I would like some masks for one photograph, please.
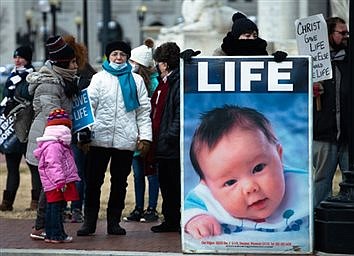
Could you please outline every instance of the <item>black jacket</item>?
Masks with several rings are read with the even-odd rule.
[[[314,98],[313,109],[313,140],[324,141],[333,143],[340,142],[348,142],[349,125],[350,115],[349,110],[350,106],[349,99],[350,92],[349,83],[349,72],[348,53],[343,60],[332,60],[333,79],[323,81],[324,93],[320,95],[321,106],[321,110],[317,112],[316,105],[316,98]],[[339,139],[337,139],[337,133],[338,133],[336,117],[336,67],[341,73],[340,82],[339,94],[340,98],[340,125],[341,133]]]
[[[28,89],[28,83],[26,80],[27,75],[32,72],[35,71],[34,67],[30,64],[25,66],[26,71],[19,72],[14,68],[10,75],[7,79],[3,92],[2,98],[8,97],[4,111],[4,115],[8,115],[12,109],[16,107],[20,102],[17,100],[24,101],[22,100],[32,101],[33,96],[29,94]],[[11,149],[12,153],[26,153],[26,143],[21,143],[18,138]],[[10,79],[16,76],[19,77],[18,81]]]
[[[168,77],[169,90],[167,96],[166,100],[166,104],[163,112],[161,121],[155,157],[163,159],[180,159],[180,79],[179,68],[173,71]]]

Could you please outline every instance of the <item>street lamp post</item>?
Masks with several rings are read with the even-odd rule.
[[[32,26],[32,20],[33,16],[32,11],[31,9],[28,9],[25,13],[27,27],[28,41],[31,42]]]
[[[111,21],[111,0],[103,0],[102,3],[102,12],[103,17],[101,39],[101,56],[104,56],[105,52],[105,48],[107,43],[108,43],[108,32],[109,34],[108,27],[108,22]]]
[[[33,14],[31,9],[28,9],[25,13],[27,28],[27,38],[28,42],[31,47],[33,51],[34,53],[35,51],[34,44],[34,40],[32,36],[34,33],[32,28],[32,24]]]
[[[39,6],[39,10],[40,10],[42,14],[43,28],[43,40],[44,56],[43,58],[45,62],[47,55],[47,50],[45,46],[46,45],[47,35],[47,14],[50,10],[50,6],[48,0],[39,0],[38,4]]]
[[[87,48],[88,46],[88,27],[87,23],[88,25],[87,10],[87,0],[83,0],[83,41]]]
[[[56,16],[56,12],[61,10],[61,0],[49,0],[50,6],[50,10],[52,17],[52,35],[56,35],[57,33],[57,27],[56,23],[57,19]]]
[[[80,16],[76,16],[74,19],[75,25],[76,23],[77,33],[77,41],[80,42],[81,42],[81,33],[82,17]]]
[[[144,39],[143,38],[143,25],[145,20],[145,16],[147,11],[147,7],[144,5],[140,5],[137,10],[137,16],[139,24],[140,37],[139,39],[142,45]]]

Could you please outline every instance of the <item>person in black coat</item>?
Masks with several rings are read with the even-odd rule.
[[[221,46],[214,51],[213,55],[218,56],[247,56],[264,55],[268,55],[266,48],[268,43],[263,39],[259,37],[259,31],[257,25],[240,12],[236,12],[232,17],[233,24],[231,31],[229,31],[223,39]],[[287,53],[282,51],[277,51],[272,54],[276,62],[281,62],[287,57]]]
[[[176,43],[172,42],[167,42],[156,48],[153,57],[157,64],[160,74],[160,79],[159,84],[152,96],[151,100],[152,110],[151,114],[153,133],[153,142],[147,157],[147,162],[146,167],[157,166],[160,187],[162,198],[162,213],[164,217],[164,222],[159,225],[151,227],[151,231],[156,232],[176,232],[180,231],[180,212],[181,190],[180,175],[181,171],[180,160],[180,74],[179,70],[180,54],[180,49]]]
[[[331,17],[326,20],[327,24],[333,77],[331,79],[314,83],[313,122],[313,155],[314,177],[314,207],[318,206],[321,201],[332,195],[332,181],[338,165],[342,173],[349,170],[349,155],[348,146],[349,137],[350,103],[349,94],[350,96],[349,63],[348,46],[349,34],[347,26],[344,20],[338,17]]]
[[[28,84],[26,80],[27,75],[33,72],[34,68],[31,62],[32,60],[32,49],[28,46],[21,46],[14,51],[13,58],[15,66],[12,71],[6,82],[3,93],[3,99],[1,103],[4,107],[4,115],[7,116],[21,101],[32,101],[32,97],[28,91]],[[27,143],[21,143],[17,138],[16,141],[10,149],[6,152],[0,152],[5,154],[6,163],[8,175],[7,174],[6,188],[3,193],[3,199],[0,208],[1,211],[13,211],[13,205],[20,182],[20,178],[19,169],[22,157],[25,155]],[[31,169],[31,179],[32,185],[30,206],[27,210],[36,210],[38,203],[39,196],[41,188],[41,183],[38,171],[32,171]]]

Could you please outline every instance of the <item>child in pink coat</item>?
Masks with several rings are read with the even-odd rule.
[[[71,121],[67,113],[62,109],[56,109],[51,112],[48,118],[47,124],[42,137],[37,138],[38,146],[34,153],[39,162],[38,168],[43,188],[47,199],[46,218],[45,230],[46,234],[45,242],[52,243],[72,242],[73,238],[65,233],[62,216],[67,201],[74,201],[80,199],[76,187],[75,182],[80,180],[70,145],[71,139]]]

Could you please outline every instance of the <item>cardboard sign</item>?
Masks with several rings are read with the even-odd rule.
[[[311,188],[312,184],[311,168],[312,164],[311,150],[312,96],[308,94],[311,86],[311,74],[310,57],[288,57],[285,62],[277,63],[270,57],[253,56],[255,57],[195,57],[190,62],[181,64],[182,97],[181,101],[182,175],[182,251],[186,253],[287,253],[300,254],[309,253],[313,251],[312,236],[313,221]],[[237,110],[244,114],[236,115]],[[261,116],[267,119],[269,123],[265,122]]]
[[[4,114],[1,114],[0,119],[0,152],[3,153],[12,153],[16,151],[18,140],[15,133],[14,127],[14,116],[10,115],[6,118]]]
[[[312,60],[313,62],[312,66],[313,70],[312,75],[313,82],[315,82],[330,79],[332,78],[332,71],[328,38],[327,26],[322,14],[317,14],[319,15],[310,16],[306,18],[296,20],[295,23],[296,37],[299,55],[308,55],[312,56]]]
[[[3,115],[1,115],[0,118],[0,145],[2,144],[11,137],[15,132],[13,127],[14,119],[13,115],[11,115],[7,118]]]
[[[74,133],[93,124],[94,122],[94,117],[90,102],[89,97],[87,93],[87,89],[85,89],[80,92],[80,94],[74,99],[73,104],[72,114],[73,118],[73,125],[72,129]]]

